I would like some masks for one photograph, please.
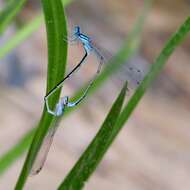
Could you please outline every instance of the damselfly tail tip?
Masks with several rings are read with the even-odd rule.
[[[32,177],[38,174],[39,174],[42,169],[42,167],[38,168],[37,170],[33,170],[33,168],[30,172],[30,176]]]

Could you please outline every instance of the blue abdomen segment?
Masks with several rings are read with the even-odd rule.
[[[93,48],[90,43],[86,43],[85,45],[84,43],[84,47],[88,54],[93,50]]]
[[[93,46],[91,44],[91,40],[88,36],[81,34],[80,34],[78,38],[79,38],[79,39],[83,45],[88,54],[90,53],[91,50],[92,52]]]

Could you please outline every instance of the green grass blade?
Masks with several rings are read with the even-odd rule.
[[[117,57],[118,58],[113,58],[112,60],[106,67],[99,76],[92,87],[91,87],[89,92],[87,98],[91,95],[97,90],[108,80],[111,75],[115,74],[118,69],[123,65],[121,64],[125,64],[127,60],[128,60],[137,52],[140,42],[140,38],[147,15],[149,11],[148,10],[148,6],[146,5],[142,13],[134,26],[134,27],[130,33],[129,37],[119,52],[115,57]],[[13,152],[19,152],[19,149],[24,149],[25,145],[21,143],[22,139],[15,146],[8,151],[5,155],[9,155]],[[18,156],[12,159],[11,162],[7,163],[6,169],[15,161],[19,158],[19,155]],[[78,91],[75,95],[73,99],[75,99],[79,97],[85,87],[83,89]],[[31,129],[26,135],[27,136],[32,136],[34,132],[35,129]],[[1,175],[6,171],[5,169],[1,170],[1,168],[5,168],[2,166],[0,166],[0,175]],[[4,155],[0,158],[0,165],[5,162],[2,162]],[[66,112],[65,116],[72,112]],[[78,108],[81,104],[80,104],[76,107]],[[24,140],[26,138],[24,137],[23,137]],[[21,157],[23,155],[21,154],[20,154]],[[28,142],[28,146],[30,145]],[[65,2],[64,5],[66,5]]]
[[[80,189],[83,187],[84,183],[89,176],[95,168],[100,160],[100,150],[104,150],[102,153],[104,154],[111,144],[119,132],[122,127],[125,123],[140,100],[154,79],[159,73],[175,49],[184,39],[190,30],[190,17],[185,22],[180,28],[173,36],[166,45],[162,51],[159,57],[157,58],[150,71],[132,97],[127,105],[124,109],[119,117],[117,124],[109,131],[103,131],[107,134],[106,138],[101,138],[100,134],[101,129],[96,136],[91,144],[71,171],[59,188],[59,190],[70,189]],[[89,149],[93,144],[95,148],[91,150]],[[98,141],[100,146],[98,149]],[[102,157],[104,155],[101,155],[101,159]],[[92,170],[92,165],[94,167]],[[105,145],[105,150],[104,148]]]
[[[189,33],[190,31],[190,17],[188,17],[184,23],[181,26],[176,33],[174,33],[170,40],[167,43],[163,49],[160,54],[155,61],[151,68],[149,72],[144,79],[137,89],[134,94],[131,98],[128,103],[123,110],[118,121],[117,125],[118,125],[117,129],[119,133],[119,131],[128,119],[139,102],[146,91],[150,86],[153,81],[158,75],[176,48],[182,43]]]
[[[97,148],[92,149],[88,148],[74,167],[61,185],[58,189],[60,190],[75,189],[79,190],[83,187],[84,183],[88,178],[97,165],[116,137],[130,116],[140,100],[148,88],[159,73],[167,61],[174,51],[180,44],[185,38],[190,31],[190,16],[179,29],[172,37],[168,42],[159,55],[149,72],[128,103],[124,108],[119,117],[115,125],[109,130],[103,132],[108,133],[104,139],[102,135],[102,142],[101,140],[100,131],[96,136],[93,141],[98,143],[93,146]],[[101,155],[99,150],[103,150]]]
[[[10,164],[15,162],[15,159],[19,158],[20,156],[21,155],[26,152],[27,147],[28,149],[29,144],[31,144],[34,133],[34,130],[32,130],[31,133],[29,133],[22,138],[12,149],[1,157],[0,162],[0,174],[3,174],[7,169],[8,168],[10,167]]]
[[[10,23],[14,18],[20,11],[23,7],[26,2],[26,0],[13,0],[9,2],[8,1],[5,7],[0,13],[0,35],[4,32],[9,25]]]
[[[38,29],[41,24],[41,23],[43,19],[43,17],[41,16],[36,17],[34,20],[33,20],[24,26],[11,38],[6,42],[4,46],[0,47],[0,59],[7,55],[8,53],[20,44],[29,37],[32,33]]]
[[[66,21],[63,6],[61,0],[42,0],[43,9],[45,17],[48,45],[48,67],[47,88],[47,92],[49,92],[64,76],[66,64],[67,52],[67,43],[62,39],[67,36],[66,25]],[[26,159],[20,175],[15,188],[17,190],[22,190],[26,181],[36,157],[47,131],[50,126],[53,119],[51,115],[46,112],[45,105],[44,110],[36,132],[31,145]],[[50,108],[54,108],[59,98],[60,90],[49,100]]]
[[[7,55],[10,51],[17,47],[17,46],[23,42],[33,33],[37,30],[38,30],[42,23],[43,19],[43,15],[39,14],[41,15],[36,16],[34,19],[24,26],[19,30],[18,31],[15,35],[6,42],[4,46],[0,47],[0,59]],[[62,0],[63,5],[64,7],[69,4],[73,0]],[[1,19],[1,14],[0,17]],[[12,0],[14,1],[16,0]]]
[[[57,189],[60,190],[76,189],[78,190],[82,189],[82,188],[87,180],[96,168],[98,164],[101,160],[103,156],[108,148],[111,142],[111,138],[114,128],[116,122],[119,116],[125,97],[127,89],[127,83],[126,83],[120,93],[118,97],[114,103],[111,109],[101,127],[99,131],[94,139],[90,144],[86,150],[75,165],[59,188]]]

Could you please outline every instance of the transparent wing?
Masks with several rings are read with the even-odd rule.
[[[132,91],[140,84],[144,77],[148,69],[147,63],[141,58],[140,59],[140,55],[137,54],[121,66],[121,70],[120,68],[119,71],[116,76],[116,79],[124,81],[128,80],[129,84],[129,90],[133,90]],[[92,42],[93,44],[94,50],[97,56],[98,57],[102,56],[105,64],[113,63],[112,62],[112,61],[110,62],[116,53],[114,53],[107,49],[103,47],[101,47],[101,43],[100,43],[97,45],[96,43]]]
[[[60,118],[57,118],[53,123],[44,139],[44,140],[38,153],[31,170],[30,173],[31,176],[35,175],[39,173],[43,167],[47,157],[49,151],[52,143],[53,141],[54,136],[59,124],[60,120]]]

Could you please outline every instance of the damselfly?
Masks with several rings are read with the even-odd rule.
[[[78,105],[86,96],[91,86],[93,85],[94,81],[100,72],[103,62],[105,62],[105,59],[94,45],[90,37],[82,33],[79,26],[74,27],[74,31],[73,35],[67,40],[70,42],[74,42],[78,41],[81,43],[85,53],[83,57],[79,63],[71,70],[65,78],[61,81],[46,95],[44,99],[47,110],[47,112],[55,117],[54,121],[51,126],[44,140],[31,170],[31,174],[36,175],[34,174],[38,174],[41,170],[44,164],[51,145],[61,117],[64,114],[65,108],[70,108]],[[71,77],[71,75],[75,72],[85,63],[86,59],[92,52],[98,58],[99,62],[98,67],[94,76],[87,87],[83,94],[79,99],[74,102],[70,102],[69,97],[70,96],[65,96],[60,99],[55,108],[56,109],[51,109],[48,101],[51,96],[59,89],[63,86],[64,82]],[[127,74],[127,72],[129,72],[135,75],[139,75],[136,77],[139,78],[132,81],[137,85],[140,83],[141,79],[139,79],[141,72],[139,69],[131,65],[126,64],[127,68],[123,68],[122,67],[122,71],[128,70],[125,74]],[[126,75],[125,75],[125,76],[124,75],[126,81]]]
[[[49,130],[44,140],[36,158],[33,166],[30,173],[33,175],[38,174],[41,170],[44,164],[51,145],[53,140],[53,138],[58,127],[58,124],[61,116],[64,114],[65,108],[73,107],[79,104],[86,96],[90,88],[93,84],[98,74],[100,73],[101,69],[104,59],[99,52],[93,45],[92,42],[88,36],[81,33],[80,28],[79,26],[75,26],[73,38],[68,41],[72,42],[77,40],[81,42],[83,46],[85,53],[84,57],[81,60],[69,73],[66,77],[55,86],[44,98],[46,107],[49,114],[56,116],[52,125],[51,125]],[[69,102],[69,97],[67,96],[61,97],[54,110],[50,108],[48,100],[58,89],[62,87],[65,81],[66,80],[84,63],[87,57],[92,52],[98,57],[99,61],[98,67],[96,72],[94,76],[91,80],[83,94],[79,99],[73,102]]]
[[[74,33],[72,37],[70,38],[69,39],[70,42],[78,41],[82,43],[85,53],[85,54],[79,63],[75,66],[73,70],[69,72],[69,74],[53,88],[45,97],[45,101],[48,113],[49,113],[55,116],[60,116],[58,115],[63,113],[57,113],[49,108],[48,99],[51,96],[60,88],[62,87],[65,81],[66,80],[78,69],[79,69],[82,64],[84,64],[85,61],[88,55],[93,52],[96,55],[100,62],[98,66],[97,73],[96,71],[95,77],[100,72],[102,65],[104,61],[104,57],[101,55],[97,49],[93,44],[90,38],[86,35],[82,33],[79,26],[76,26],[74,29]],[[84,95],[83,98],[80,98],[79,101],[77,101],[76,105],[85,97]],[[90,83],[90,87],[92,85],[93,81]],[[70,104],[67,105],[70,106]],[[87,89],[89,89],[88,87]],[[87,91],[86,92],[87,94]],[[73,107],[73,104],[72,105]]]

